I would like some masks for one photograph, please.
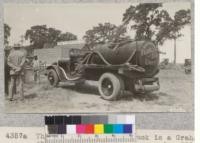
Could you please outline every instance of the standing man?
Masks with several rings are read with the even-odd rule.
[[[23,71],[23,67],[26,59],[26,55],[25,52],[22,51],[21,48],[20,44],[15,44],[12,51],[10,53],[7,60],[8,64],[8,65],[10,68],[10,76],[11,80],[10,78],[9,95],[9,100],[12,101],[13,99],[13,94],[14,94],[13,92],[15,88],[16,84],[16,81],[19,81],[20,94],[22,100],[24,99],[23,86],[23,75],[24,75]]]
[[[38,58],[38,56],[34,56],[33,66],[34,72],[34,79],[35,83],[40,83],[40,72],[39,74],[40,70],[40,64]]]
[[[8,95],[9,88],[10,74],[10,68],[7,63],[7,59],[9,52],[8,48],[6,49],[5,47],[4,51],[5,49],[4,53],[5,51],[4,57],[5,55],[4,59],[5,57],[4,62],[4,69],[5,73],[4,71],[4,78],[5,76],[4,80],[5,94],[7,97]]]

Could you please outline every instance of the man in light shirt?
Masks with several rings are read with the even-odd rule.
[[[23,82],[24,78],[23,80],[24,73],[24,69],[23,69],[26,58],[26,56],[25,52],[21,50],[21,45],[19,44],[15,44],[13,48],[8,56],[7,61],[8,65],[10,68],[10,78],[11,76],[10,80],[9,93],[9,100],[12,101],[13,101],[13,93],[15,88],[16,90],[16,83],[18,80],[19,84],[20,94],[22,101],[24,98],[23,84],[24,80]]]

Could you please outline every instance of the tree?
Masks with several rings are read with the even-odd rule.
[[[58,38],[58,42],[63,41],[77,40],[77,36],[69,32],[64,32],[66,33],[61,33]]]
[[[44,48],[44,45],[51,45],[51,47],[53,47],[58,43],[56,42],[65,41],[76,40],[77,38],[77,36],[69,32],[63,33],[59,30],[54,28],[47,28],[47,26],[45,25],[37,25],[32,27],[26,31],[25,35],[25,39],[28,40],[29,38],[31,45],[32,43],[33,47],[37,49]]]
[[[167,21],[163,23],[161,23],[159,33],[158,31],[157,37],[157,41],[160,41],[161,45],[166,39],[174,40],[174,64],[176,64],[176,42],[179,37],[183,36],[180,31],[184,26],[190,24],[191,22],[190,10],[180,10],[176,12],[173,18],[171,18]]]
[[[96,44],[109,42],[114,41],[121,40],[129,37],[125,36],[126,31],[126,27],[121,26],[117,26],[113,24],[109,23],[103,23],[105,24],[99,23],[98,26],[95,26],[91,29],[87,31],[86,32],[83,38],[86,42],[86,44],[89,49],[93,49]]]
[[[136,30],[135,40],[155,40],[154,36],[156,32],[160,25],[160,23],[169,19],[169,15],[167,11],[158,9],[163,6],[162,5],[161,3],[144,3],[136,6],[130,6],[123,15],[123,21],[124,23],[128,23],[133,20],[134,24],[130,27],[134,30]]]
[[[48,39],[48,30],[46,26],[47,25],[35,25],[37,26],[32,26],[31,29],[27,30],[25,34],[25,39],[27,40],[29,39],[31,44],[32,44],[34,48],[38,49],[43,48],[44,44],[47,43]]]
[[[61,33],[61,31],[54,28],[49,28],[47,29],[48,33],[48,36],[47,41],[48,39],[47,43],[49,44],[56,45],[58,40]]]
[[[155,42],[156,44],[161,45],[168,39],[173,39],[174,41],[174,63],[176,63],[176,41],[179,37],[183,36],[180,32],[180,31],[185,25],[191,23],[190,10],[180,10],[176,12],[174,18],[171,18],[167,11],[162,9],[161,10],[162,4],[160,3],[143,3],[145,4],[140,4],[136,6],[130,6],[126,11],[123,16],[123,22],[128,23],[133,22],[133,26],[132,24],[131,27],[132,29],[136,30],[135,40],[150,40]]]
[[[4,44],[7,45],[9,44],[8,37],[9,39],[11,28],[8,24],[4,24]]]

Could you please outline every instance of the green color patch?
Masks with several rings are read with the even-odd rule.
[[[111,124],[105,124],[104,127],[104,133],[110,134],[108,133],[113,133],[113,125]]]

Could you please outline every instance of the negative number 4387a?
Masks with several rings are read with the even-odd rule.
[[[6,138],[11,139],[27,139],[27,135],[23,133],[11,132],[10,133],[6,133]]]

